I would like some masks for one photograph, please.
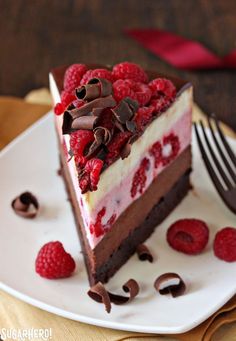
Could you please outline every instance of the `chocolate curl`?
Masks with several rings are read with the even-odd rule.
[[[76,89],[76,94],[77,98],[81,100],[85,100],[89,101],[95,99],[99,97],[105,97],[112,94],[112,84],[108,80],[101,78],[92,78],[87,84]]]
[[[121,288],[125,291],[123,292],[129,293],[129,297],[114,294],[107,291],[104,286],[101,282],[99,282],[89,289],[91,290],[88,291],[88,295],[97,302],[99,303],[103,303],[105,306],[106,311],[109,313],[111,310],[111,302],[117,305],[121,305],[129,302],[135,298],[138,295],[139,291],[139,286],[137,282],[133,279],[131,279],[125,283]]]
[[[122,124],[126,124],[127,121],[131,120],[135,113],[133,109],[135,105],[131,105],[130,102],[137,102],[128,98],[124,98],[126,99],[121,100],[119,104],[114,108],[112,110],[117,120]]]
[[[29,192],[24,192],[19,196],[17,197],[12,201],[11,205],[16,214],[22,216],[22,217],[31,219],[36,217],[37,213],[38,213],[39,205],[37,198],[31,193]]]
[[[186,288],[186,286],[184,282],[180,276],[178,274],[174,273],[165,273],[157,278],[155,281],[154,286],[157,291],[162,295],[170,294],[174,297],[177,297],[181,295],[185,292]]]
[[[93,286],[91,287],[87,293],[92,299],[99,303],[103,303],[107,312],[110,313],[111,309],[111,303],[110,299],[109,294],[102,283],[100,281]]]
[[[74,130],[84,129],[85,130],[93,130],[96,123],[97,123],[98,117],[94,116],[82,116],[77,118],[72,121],[71,128]]]
[[[95,140],[94,141],[89,148],[88,153],[84,155],[87,157],[89,157],[97,151],[101,145],[106,145],[110,142],[112,135],[112,134],[107,128],[99,126],[94,129],[94,136]]]
[[[99,85],[100,89],[100,95],[101,97],[105,97],[112,94],[112,83],[106,79],[102,78],[92,78],[88,83],[88,85]]]
[[[78,99],[85,100],[92,100],[99,97],[101,92],[100,85],[98,84],[86,84],[88,85],[80,86],[82,87],[76,89],[76,96]]]
[[[127,303],[131,301],[138,295],[139,291],[139,286],[137,282],[133,279],[129,279],[122,287],[123,291],[127,293],[129,293],[129,297],[118,295],[108,292],[111,302],[117,305],[121,305]]]
[[[78,118],[86,116],[92,117],[94,117],[90,114],[93,113],[95,109],[99,109],[96,111],[96,115],[100,114],[105,108],[107,108],[112,107],[116,105],[116,102],[112,96],[113,95],[110,95],[106,97],[101,97],[93,100],[89,102],[78,108],[75,108],[71,110],[68,110],[64,113],[63,120],[62,130],[63,134],[67,134],[73,132],[74,129],[72,127],[73,121]],[[89,119],[90,125],[93,119]],[[86,121],[86,124],[88,124],[88,121]],[[84,129],[82,128],[76,128],[79,129]],[[77,124],[74,126],[78,126]],[[83,123],[85,122],[84,120]]]
[[[137,247],[136,251],[140,260],[142,261],[146,261],[147,260],[152,263],[153,261],[153,257],[150,251],[145,244],[141,244]]]

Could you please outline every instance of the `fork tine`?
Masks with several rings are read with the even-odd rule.
[[[216,188],[220,195],[221,195],[224,193],[224,189],[215,172],[209,160],[204,148],[203,144],[202,144],[200,136],[198,132],[197,124],[194,121],[194,126],[197,139],[199,146],[201,151],[202,157],[204,161],[209,174]]]
[[[224,181],[227,188],[231,189],[233,188],[232,184],[229,180],[223,169],[214,152],[208,138],[202,121],[200,119],[200,123],[205,140],[212,158],[216,166],[216,167]]]
[[[221,139],[223,144],[224,144],[224,146],[228,153],[234,165],[236,166],[236,157],[234,153],[228,143],[224,135],[222,130],[216,117],[216,115],[212,114],[211,116],[215,123]]]
[[[236,174],[229,163],[217,139],[209,116],[207,116],[208,124],[211,132],[212,138],[213,138],[216,145],[218,151],[221,156],[222,159],[226,167],[232,178],[235,184],[236,182]]]

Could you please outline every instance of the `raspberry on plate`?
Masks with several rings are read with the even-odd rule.
[[[226,227],[217,232],[217,233],[214,240],[214,244],[213,247],[215,256],[227,262],[232,262],[236,261],[236,228],[230,227]]]
[[[148,79],[148,77],[145,71],[137,64],[129,62],[121,62],[123,63],[116,64],[113,68],[112,74],[115,79],[131,79],[137,82],[147,83]]]
[[[209,236],[209,231],[208,227],[205,222],[197,219],[180,219],[174,223],[170,226],[167,232],[167,240],[170,246],[174,249],[181,252],[191,255],[200,254],[206,246],[208,242]]]
[[[40,250],[37,256],[35,263],[35,269],[38,274],[42,277],[49,279],[53,279],[64,278],[68,277],[72,274],[75,269],[75,262],[69,253],[66,252],[61,242],[56,241],[54,242],[50,242],[44,245]]]
[[[86,65],[82,64],[74,64],[70,66],[69,66],[66,71],[64,77],[64,88],[67,92],[71,92],[75,90],[80,84],[81,79],[84,74],[87,70],[87,69]]]

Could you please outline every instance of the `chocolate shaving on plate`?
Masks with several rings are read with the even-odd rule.
[[[153,261],[153,257],[150,251],[146,245],[145,244],[141,244],[137,247],[136,251],[138,255],[138,257],[141,261],[145,261],[147,260],[152,263]]]
[[[100,281],[93,286],[91,287],[87,293],[92,299],[99,303],[103,303],[107,312],[110,313],[111,309],[111,303],[110,299],[109,294],[102,283]]]
[[[37,198],[31,193],[29,192],[24,192],[13,200],[11,204],[12,207],[16,214],[22,216],[22,217],[31,219],[35,217],[36,217],[37,213],[38,213],[39,205]]]
[[[133,279],[129,279],[121,288],[125,291],[124,292],[129,293],[129,296],[124,296],[111,293],[105,289],[104,285],[100,282],[99,282],[90,288],[88,292],[88,295],[97,302],[99,303],[103,303],[105,306],[106,311],[109,313],[111,310],[111,302],[117,305],[121,305],[129,302],[135,298],[138,295],[139,291],[139,286],[137,282]]]
[[[155,281],[154,286],[157,291],[162,295],[170,294],[174,297],[177,297],[181,295],[185,292],[186,288],[186,286],[184,282],[180,276],[178,274],[174,273],[165,273],[158,277]]]

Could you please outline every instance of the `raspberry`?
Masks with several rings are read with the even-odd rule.
[[[64,105],[65,109],[76,99],[76,96],[73,94],[66,91],[62,91],[61,94],[61,103]]]
[[[70,134],[70,146],[73,152],[75,160],[75,162],[79,168],[83,167],[87,161],[83,154],[85,149],[88,145],[94,141],[94,135],[92,131],[86,130],[79,130]]]
[[[144,130],[144,127],[149,123],[152,118],[154,110],[155,109],[151,106],[147,107],[140,107],[137,112],[135,116],[134,121],[136,122],[138,130],[140,131]]]
[[[164,95],[160,95],[153,99],[151,100],[150,105],[154,107],[154,111],[157,113],[160,113],[164,111],[168,108],[171,103],[171,100],[169,99]]]
[[[90,232],[91,234],[95,234],[96,237],[99,237],[105,233],[105,231],[104,229],[101,221],[106,212],[106,208],[104,207],[98,212],[96,220],[94,224],[90,224],[89,229],[90,227]]]
[[[64,112],[65,108],[63,104],[61,103],[57,103],[54,108],[54,112],[56,115],[60,115]]]
[[[168,164],[175,159],[179,152],[180,148],[180,142],[178,136],[177,137],[174,133],[170,133],[170,134],[164,137],[163,139],[162,158],[162,162],[163,166],[167,165]]]
[[[84,85],[88,83],[91,79],[97,77],[106,79],[111,82],[113,82],[113,77],[111,71],[107,70],[108,69],[104,69],[100,68],[102,69],[91,69],[86,72],[83,76],[80,82],[80,85]]]
[[[121,80],[116,80],[113,84],[113,95],[116,101],[119,102],[124,98],[127,97],[131,97],[129,98],[135,99],[135,94],[133,90],[131,88],[130,81],[128,80],[123,80],[119,79]]]
[[[113,83],[113,95],[117,102],[120,102],[123,98],[128,97],[133,98],[131,99],[137,100],[140,106],[143,106],[149,102],[151,98],[151,91],[147,85],[143,83],[137,82],[131,79],[119,79]]]
[[[151,90],[149,88],[146,84],[138,82],[136,84],[135,82],[132,88],[134,90],[135,94],[135,98],[138,102],[140,106],[144,106],[145,105],[150,101],[152,94]]]
[[[112,140],[107,147],[108,151],[107,155],[106,156],[106,160],[107,165],[111,165],[117,158],[120,154],[120,152],[122,148],[128,140],[132,133],[128,131],[124,131],[126,132],[120,132],[115,135]]]
[[[137,82],[147,83],[148,79],[148,77],[144,70],[138,65],[134,63],[127,62],[123,62],[123,63],[116,64],[113,68],[112,74],[115,80],[116,79],[131,79]]]
[[[155,143],[154,143],[149,152],[154,158],[154,163],[156,169],[162,162],[162,146],[160,142],[159,141]]]
[[[90,233],[96,235],[94,236],[99,237],[109,230],[114,223],[116,219],[116,214],[113,214],[107,222],[106,224],[102,224],[102,222],[101,221],[106,212],[106,208],[104,207],[98,212],[96,220],[94,224],[90,224],[89,229],[90,227]]]
[[[138,192],[141,194],[142,194],[147,180],[146,171],[149,169],[150,163],[149,159],[145,158],[144,158],[141,163],[140,166],[136,172],[133,179],[131,190],[131,197],[134,198]]]
[[[87,69],[86,65],[82,64],[74,64],[67,68],[67,69],[64,76],[64,88],[67,92],[71,92],[75,90],[80,84],[81,79],[87,70]]]
[[[44,245],[40,250],[37,256],[35,263],[35,270],[40,276],[45,278],[52,279],[64,278],[68,277],[72,274],[75,269],[75,262],[69,253],[66,252],[61,242],[58,241],[54,242],[50,242]]]
[[[176,88],[172,82],[172,81],[169,80],[164,78],[155,78],[157,79],[153,79],[148,85],[152,92],[152,96],[164,95],[168,99],[172,99],[175,97],[176,93]]]
[[[100,175],[103,165],[103,161],[99,159],[93,158],[88,161],[85,165],[85,167],[83,171],[82,170],[82,175],[79,180],[79,185],[81,189],[81,192],[84,193],[88,191],[88,190],[93,191],[97,190],[97,185],[99,181]]]
[[[206,246],[209,238],[209,231],[208,227],[205,222],[197,219],[180,219],[174,223],[170,226],[167,232],[167,240],[170,246],[174,249],[181,252],[192,255],[201,253]]]
[[[230,227],[226,227],[217,232],[217,233],[215,237],[213,247],[215,256],[222,260],[223,260],[227,262],[232,262],[236,261],[236,228]]]

